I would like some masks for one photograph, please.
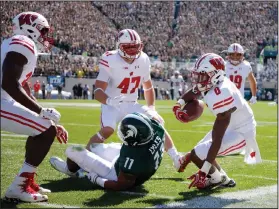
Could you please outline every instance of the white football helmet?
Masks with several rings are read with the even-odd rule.
[[[243,47],[239,44],[238,43],[234,43],[230,45],[228,49],[228,59],[231,64],[236,65],[240,64],[244,59],[244,51]]]
[[[19,14],[12,20],[13,24],[13,34],[16,35],[24,35],[28,37],[33,40],[36,44],[39,50],[41,49],[45,49],[49,50],[53,44],[54,43],[53,39],[49,36],[50,32],[50,27],[48,22],[44,16],[38,13],[34,12],[24,12]]]
[[[222,57],[216,54],[212,53],[207,53],[198,58],[198,59],[195,64],[193,71],[191,73],[191,81],[193,86],[193,90],[197,92],[205,92],[211,89],[211,88],[224,80],[225,72],[224,74],[225,67],[225,63]]]
[[[117,38],[116,47],[120,55],[125,58],[131,59],[135,59],[139,57],[141,52],[143,48],[143,44],[141,41],[140,37],[136,31],[131,29],[125,29],[123,30],[122,30],[118,33]]]

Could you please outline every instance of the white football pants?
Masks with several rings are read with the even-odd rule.
[[[53,123],[51,120],[45,119],[41,117],[36,113],[23,106],[19,103],[13,100],[6,100],[1,98],[1,130],[23,135],[34,136],[38,135],[46,131]]]
[[[117,176],[114,166],[115,162],[117,159],[120,153],[121,145],[120,143],[111,143],[107,144],[101,143],[96,143],[91,145],[91,152],[79,145],[75,145],[71,146],[66,149],[66,156],[70,159],[76,163],[84,170],[88,172],[93,172],[97,173],[100,177],[110,180],[112,180],[116,181],[118,177]]]

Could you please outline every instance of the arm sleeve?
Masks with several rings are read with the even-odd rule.
[[[109,62],[106,55],[104,55],[100,58],[99,63],[99,73],[97,79],[97,80],[101,81],[108,82],[111,76]]]
[[[151,67],[150,60],[148,56],[146,56],[146,64],[145,62],[146,66],[144,67],[148,68],[148,69],[144,75],[143,78],[143,82],[145,82],[151,79],[150,72],[151,74]]]
[[[9,44],[8,52],[13,51],[21,54],[27,58],[28,61],[30,58],[35,56],[35,53],[34,44],[31,43],[20,39],[12,39],[12,40]]]

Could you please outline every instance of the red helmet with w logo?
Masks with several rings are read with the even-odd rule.
[[[53,40],[49,35],[51,31],[50,32],[50,27],[48,22],[44,16],[38,13],[34,12],[24,12],[19,14],[12,20],[13,24],[13,33],[16,35],[24,35],[28,37],[33,40],[36,44],[39,50],[46,49],[50,49],[51,45],[53,45]]]
[[[143,48],[143,44],[140,38],[140,37],[136,31],[131,29],[124,29],[119,32],[117,36],[117,41],[116,46],[119,53],[122,57],[130,59],[134,59],[139,57],[141,52]]]
[[[195,91],[201,92],[205,92],[209,90],[214,86],[223,81],[224,77],[225,63],[222,57],[216,54],[212,53],[209,53],[202,55],[196,62],[193,70],[191,74],[191,81]]]

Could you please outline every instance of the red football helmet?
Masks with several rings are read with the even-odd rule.
[[[34,12],[24,12],[19,14],[12,20],[13,24],[13,31],[14,35],[24,35],[28,37],[33,40],[36,44],[39,50],[45,50],[45,49],[49,50],[54,43],[53,39],[54,38],[50,37],[51,30],[48,22],[44,16],[38,13]]]
[[[117,41],[116,46],[119,53],[122,57],[130,59],[134,59],[139,57],[141,52],[143,48],[143,44],[141,41],[140,37],[136,31],[131,29],[124,29],[119,32],[117,36]]]
[[[209,90],[220,82],[223,81],[224,77],[225,63],[222,57],[216,54],[212,53],[208,53],[203,55],[196,61],[193,71],[191,73],[191,80],[193,87],[194,91],[199,92],[205,92]]]

